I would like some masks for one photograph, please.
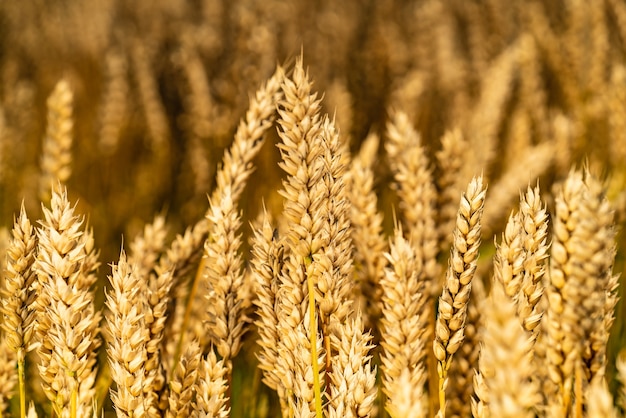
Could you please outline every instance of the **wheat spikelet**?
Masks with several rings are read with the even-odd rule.
[[[20,405],[21,414],[24,414],[26,408],[24,370],[26,353],[35,347],[31,342],[33,336],[35,321],[35,315],[32,309],[36,296],[32,286],[37,279],[33,266],[36,255],[37,240],[36,233],[27,216],[22,203],[20,213],[14,223],[11,243],[7,251],[7,261],[6,276],[0,294],[0,312],[2,316],[1,326],[4,332],[3,344],[12,352],[17,362]],[[8,382],[5,386],[7,390],[11,387]],[[10,359],[12,354],[7,353]]]
[[[218,361],[214,352],[211,350],[206,357],[201,360],[198,373],[197,392],[196,402],[197,408],[192,417],[207,418],[211,417],[220,418],[227,418],[230,412],[228,405],[228,398],[226,394],[228,386],[228,383],[225,377],[228,371],[222,360]]]
[[[376,384],[376,369],[372,367],[370,351],[373,347],[370,343],[372,338],[370,334],[364,331],[363,323],[358,314],[355,320],[348,319],[347,324],[341,324],[339,332],[331,336],[331,345],[337,349],[337,353],[333,358],[332,372],[329,372],[330,376],[331,386],[329,391],[330,399],[326,416],[333,417],[368,417],[374,414],[377,395]]]
[[[42,202],[49,202],[51,195],[51,188],[60,183],[65,183],[71,175],[71,165],[72,158],[71,154],[73,122],[73,94],[69,84],[66,80],[60,80],[47,100],[48,116],[46,134],[43,143],[43,148],[41,162],[41,176],[39,182],[39,196]]]
[[[117,264],[112,265],[112,273],[108,276],[111,286],[111,291],[106,294],[108,311],[106,315],[107,352],[113,381],[117,384],[117,390],[112,390],[111,397],[118,417],[147,416],[155,417],[159,415],[155,404],[151,403],[150,398],[144,395],[145,387],[150,387],[153,383],[146,372],[145,365],[148,360],[147,342],[151,336],[143,312],[147,311],[145,292],[146,288],[136,266],[129,263],[123,251]]]
[[[105,155],[113,155],[117,150],[124,126],[125,119],[128,108],[127,95],[129,90],[127,70],[128,64],[125,56],[121,51],[113,49],[106,54],[105,59],[105,68],[106,80],[104,92],[99,113],[99,124],[98,147]]]
[[[445,391],[447,386],[448,372],[453,355],[458,349],[463,340],[464,326],[471,289],[471,283],[476,267],[476,262],[480,245],[481,221],[486,191],[483,187],[482,177],[475,177],[469,184],[461,200],[455,228],[452,248],[442,294],[439,299],[438,313],[433,344],[434,355],[438,362],[437,368],[439,379],[440,414],[445,417]]]
[[[222,200],[218,202],[211,202],[211,209],[207,216],[210,226],[210,233],[205,245],[205,280],[208,285],[207,306],[208,319],[206,325],[211,344],[215,346],[217,351],[224,360],[227,367],[231,369],[231,361],[237,354],[240,348],[241,338],[246,329],[244,326],[248,320],[244,311],[246,300],[242,299],[241,292],[244,280],[241,257],[238,253],[241,245],[241,237],[238,232],[242,220],[232,199],[231,190],[227,187],[223,192]],[[204,347],[207,342],[201,341]]]
[[[520,219],[524,233],[523,241],[524,257],[523,268],[524,272],[518,299],[518,315],[522,321],[523,328],[537,335],[536,329],[542,318],[543,310],[539,303],[543,293],[543,283],[546,271],[549,245],[547,238],[548,214],[540,199],[538,185],[534,189],[529,186],[526,192],[520,196]]]
[[[165,417],[169,418],[178,417],[182,418],[190,416],[193,409],[193,397],[198,388],[196,383],[198,378],[201,358],[201,348],[198,342],[192,340],[181,357],[180,362],[175,372],[175,376],[169,381],[169,407],[166,412]]]
[[[516,306],[512,298],[507,295],[501,278],[506,274],[501,271],[493,282],[491,294],[483,310],[483,325],[481,329],[482,343],[479,362],[479,368],[476,374],[474,385],[476,397],[472,399],[472,413],[474,417],[535,417],[534,409],[540,399],[537,385],[532,379],[534,372],[531,361],[531,353],[532,341],[525,332],[516,316]],[[494,268],[494,272],[505,266],[499,265]]]
[[[402,222],[406,229],[409,239],[415,247],[427,280],[433,280],[438,273],[436,257],[438,251],[437,244],[437,232],[435,228],[435,213],[434,208],[436,195],[425,151],[421,145],[419,135],[413,128],[406,114],[399,112],[395,112],[387,126],[387,134],[389,141],[385,144],[391,167],[398,189],[399,204],[402,216]]]
[[[565,413],[571,408],[572,390],[575,390],[575,409],[582,408],[582,388],[599,370],[604,361],[592,368],[593,358],[601,354],[605,347],[590,347],[590,341],[595,328],[603,327],[607,296],[611,286],[614,232],[612,226],[612,214],[608,201],[604,199],[601,184],[588,172],[571,171],[557,197],[554,225],[554,239],[551,255],[550,283],[548,295],[549,306],[547,323],[548,339],[548,358],[550,377],[559,390],[559,397],[555,400]],[[601,331],[600,341],[605,341],[608,331]]]
[[[486,302],[487,296],[482,277],[476,272],[472,283],[472,287],[465,325],[463,342],[455,354],[454,360],[451,364],[449,374],[454,379],[449,379],[446,394],[448,401],[446,408],[446,415],[452,418],[466,417],[471,415],[472,398],[474,394],[473,381],[478,365],[481,340],[480,341],[479,329],[482,318],[483,306]]]
[[[427,397],[423,388],[426,378],[426,360],[427,356],[425,336],[425,328],[428,322],[426,304],[428,299],[427,286],[422,268],[421,259],[408,241],[403,238],[401,230],[397,227],[394,239],[390,246],[390,253],[386,255],[389,265],[380,284],[383,291],[382,299],[381,344],[383,351],[381,355],[381,370],[383,374],[383,391],[387,397],[385,408],[394,416],[424,416],[428,410]]]
[[[281,338],[278,345],[280,374],[284,383],[284,392],[279,391],[279,396],[289,397],[287,406],[297,414],[302,413],[308,408],[312,412],[320,408],[321,400],[314,384],[323,378],[323,367],[316,370],[316,366],[325,365],[321,342],[317,337],[318,327],[310,327],[305,319],[317,324],[317,314],[306,300],[314,295],[308,293],[316,284],[315,279],[327,272],[331,263],[324,253],[324,248],[328,243],[328,237],[323,235],[328,211],[327,188],[324,177],[327,173],[325,166],[323,141],[316,140],[323,134],[323,126],[319,116],[320,102],[312,92],[310,83],[299,58],[296,63],[292,78],[283,80],[283,90],[285,97],[279,109],[279,134],[283,142],[278,145],[282,158],[280,166],[288,175],[280,192],[285,197],[283,215],[289,227],[284,239],[287,253],[283,270],[279,277],[278,304],[277,313],[279,334]],[[318,260],[323,257],[323,264]]]
[[[75,215],[64,191],[58,193],[53,191],[50,209],[43,207],[45,219],[41,221],[41,227],[37,229],[38,243],[37,257],[34,267],[38,277],[36,285],[38,296],[35,304],[38,320],[35,330],[41,343],[38,352],[42,360],[39,368],[47,397],[51,400],[56,414],[61,417],[86,416],[92,407],[96,369],[97,348],[101,344],[98,337],[100,314],[94,307],[94,293],[90,288],[95,279],[92,269],[97,266],[94,262],[91,246],[90,234],[81,232],[82,219]]]

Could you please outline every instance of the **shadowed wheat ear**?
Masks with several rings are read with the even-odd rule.
[[[464,327],[471,288],[471,282],[475,272],[481,238],[481,218],[483,211],[486,190],[483,186],[482,176],[473,178],[461,200],[454,231],[452,247],[442,294],[439,299],[438,312],[433,345],[434,355],[438,362],[437,369],[439,380],[439,417],[445,417],[446,398],[445,393],[450,365],[453,355],[458,349],[464,338]]]
[[[46,133],[44,138],[41,162],[41,176],[39,186],[39,197],[42,202],[50,202],[51,189],[67,181],[71,174],[71,155],[73,120],[73,94],[69,84],[66,80],[59,80],[47,101],[48,115]]]
[[[76,215],[67,198],[66,190],[52,193],[51,208],[43,207],[44,218],[37,229],[38,243],[37,257],[34,266],[38,279],[34,285],[38,294],[34,305],[38,320],[35,330],[40,343],[38,352],[41,359],[39,368],[44,390],[57,416],[73,418],[90,415],[93,405],[97,350],[100,344],[99,331],[100,313],[95,311],[94,301],[95,295],[91,288],[95,281],[94,271],[98,266],[90,232],[82,232],[83,219]]]
[[[31,224],[22,205],[20,213],[14,223],[11,244],[7,251],[7,266],[5,280],[0,294],[2,321],[1,325],[4,332],[5,344],[10,351],[16,355],[18,370],[18,387],[20,402],[20,417],[24,416],[26,412],[25,376],[24,371],[26,353],[35,347],[31,344],[34,330],[35,315],[31,307],[36,298],[36,294],[33,289],[33,285],[37,279],[33,266],[36,255],[37,239],[35,230]],[[5,383],[4,387],[11,386]]]
[[[565,414],[570,411],[578,417],[582,415],[584,388],[595,375],[602,374],[606,361],[604,355],[608,333],[606,326],[607,304],[612,305],[612,293],[614,289],[614,277],[611,272],[614,255],[614,241],[613,214],[601,184],[588,170],[570,172],[556,198],[556,208],[551,256],[550,283],[547,290],[549,304],[547,312],[546,328],[548,340],[547,353],[549,376],[558,391],[551,402]]]

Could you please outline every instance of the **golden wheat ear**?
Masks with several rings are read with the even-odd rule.
[[[448,373],[453,356],[460,346],[464,338],[464,329],[467,312],[467,305],[470,297],[471,285],[476,266],[481,239],[481,218],[483,212],[486,190],[483,186],[482,176],[472,179],[461,199],[454,231],[453,243],[442,293],[439,299],[438,312],[433,345],[434,355],[438,362],[437,369],[439,380],[439,415],[445,418],[446,398],[446,392]]]

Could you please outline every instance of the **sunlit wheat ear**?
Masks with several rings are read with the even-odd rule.
[[[34,348],[32,339],[34,330],[35,314],[32,309],[36,296],[33,285],[37,279],[33,266],[36,255],[37,239],[35,230],[31,224],[22,205],[20,213],[14,223],[11,243],[7,251],[7,265],[4,283],[0,293],[0,311],[3,319],[1,325],[4,332],[4,344],[14,355],[6,354],[17,360],[18,376],[18,387],[20,402],[20,410],[23,415],[26,411],[26,401],[24,365],[26,353]],[[7,383],[4,387],[9,390],[11,386]]]
[[[112,378],[118,388],[110,393],[118,417],[130,417],[135,415],[156,416],[158,412],[156,405],[151,403],[149,397],[145,396],[145,386],[150,387],[153,383],[146,373],[146,364],[148,360],[147,343],[150,338],[150,332],[145,320],[145,314],[148,310],[144,293],[147,287],[140,285],[143,279],[139,276],[137,268],[127,262],[126,255],[122,251],[117,264],[112,265],[112,272],[108,277],[112,288],[106,295],[106,304],[108,308],[106,317],[107,352]]]
[[[227,418],[230,414],[230,409],[228,405],[229,400],[227,394],[228,384],[226,377],[228,370],[225,366],[222,360],[218,361],[214,352],[210,350],[206,358],[202,359],[199,367],[196,394],[196,412],[198,417],[206,417]]]
[[[483,323],[480,331],[481,343],[479,366],[474,379],[475,396],[472,400],[472,413],[474,417],[535,417],[534,409],[541,401],[537,383],[533,380],[535,373],[532,361],[532,348],[533,340],[525,331],[516,315],[516,304],[512,297],[507,294],[505,288],[511,282],[505,283],[503,279],[508,274],[501,270],[510,268],[508,264],[501,262],[494,266],[494,278],[491,295],[483,307],[482,313]],[[503,244],[498,250],[502,261],[506,258],[504,252],[510,250]]]
[[[523,238],[524,260],[523,267],[524,273],[518,298],[518,315],[525,329],[537,336],[537,329],[543,314],[543,308],[539,303],[543,295],[544,289],[544,280],[547,269],[548,253],[550,245],[548,241],[548,214],[539,194],[539,185],[532,189],[530,185],[520,199],[520,219],[524,233]]]
[[[37,229],[38,243],[37,257],[34,266],[38,279],[34,285],[39,293],[34,305],[37,316],[35,331],[40,343],[38,353],[41,359],[39,368],[44,390],[58,416],[66,417],[86,416],[90,414],[94,395],[97,350],[100,344],[99,333],[100,312],[95,312],[94,295],[91,286],[95,280],[93,269],[97,267],[90,234],[81,230],[83,220],[74,214],[74,209],[69,202],[65,191],[58,192],[52,191],[51,208],[43,207],[44,219],[40,221],[41,226]]]
[[[47,100],[47,107],[48,111],[46,132],[43,142],[43,148],[41,162],[41,176],[39,182],[39,197],[42,202],[49,202],[51,195],[51,188],[64,183],[68,180],[71,174],[71,164],[72,158],[71,154],[73,122],[73,94],[69,84],[66,80],[60,80]]]
[[[347,323],[339,325],[340,332],[331,336],[331,343],[338,351],[333,357],[333,366],[329,376],[331,381],[328,417],[364,417],[372,415],[375,411],[375,402],[377,397],[376,378],[376,368],[372,366],[370,351],[373,347],[371,343],[372,336],[364,330],[361,318],[358,314],[355,320],[349,319]]]
[[[175,375],[169,380],[169,407],[165,415],[168,418],[182,418],[189,417],[193,409],[193,398],[198,389],[197,382],[199,373],[201,358],[201,348],[197,341],[191,341],[188,345],[180,360],[180,364],[175,368]]]
[[[548,363],[551,379],[557,386],[559,393],[557,401],[565,414],[572,406],[577,414],[582,410],[584,386],[596,375],[604,374],[606,343],[609,331],[605,328],[613,321],[606,322],[607,304],[613,305],[614,280],[612,269],[614,254],[614,239],[613,214],[600,182],[589,172],[571,171],[557,195],[551,258],[550,281],[547,294],[549,303],[547,324],[548,340]]]
[[[437,320],[433,345],[434,355],[438,362],[437,368],[439,379],[439,414],[445,417],[445,408],[446,402],[445,393],[450,365],[454,354],[458,349],[464,338],[464,327],[471,288],[471,282],[475,272],[481,238],[481,218],[483,210],[486,190],[483,186],[482,177],[477,177],[470,182],[461,200],[454,232],[453,244],[451,252],[443,290],[439,300]]]
[[[421,261],[414,248],[402,235],[398,226],[390,246],[390,253],[386,255],[388,266],[380,283],[382,291],[381,346],[382,346],[381,363],[383,390],[387,398],[385,409],[394,416],[426,416],[428,409],[428,400],[423,387],[426,380],[426,371],[427,343],[424,339],[426,325],[429,319],[425,317],[425,306],[428,299],[426,281],[423,273]]]
[[[328,213],[327,188],[324,180],[325,170],[323,141],[319,140],[323,128],[319,113],[320,105],[315,94],[311,92],[311,85],[299,59],[291,79],[285,79],[283,86],[285,100],[279,108],[282,144],[278,145],[283,159],[281,167],[288,175],[280,192],[285,198],[283,215],[289,227],[285,235],[286,257],[283,271],[279,277],[278,305],[277,312],[279,333],[281,337],[279,348],[279,359],[291,357],[295,367],[279,360],[280,370],[288,378],[284,379],[288,410],[304,413],[307,409],[320,415],[322,409],[322,389],[325,361],[322,342],[323,336],[318,333],[320,317],[317,313],[317,302],[321,297],[316,290],[317,279],[331,263],[325,258],[324,249],[328,242],[328,237],[324,235]],[[326,264],[319,265],[322,258]]]

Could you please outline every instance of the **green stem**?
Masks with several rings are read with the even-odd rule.
[[[316,414],[316,418],[323,418],[321,395],[321,391],[319,375],[319,368],[317,352],[317,323],[315,313],[315,292],[313,283],[311,279],[307,278],[308,285],[309,301],[310,329],[310,337],[311,351],[314,385],[314,394]]]

